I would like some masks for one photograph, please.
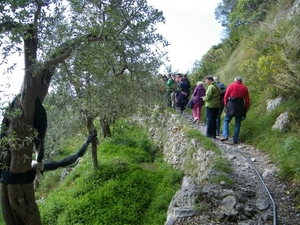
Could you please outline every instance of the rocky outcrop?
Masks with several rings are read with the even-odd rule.
[[[269,112],[276,108],[277,107],[282,103],[283,99],[282,97],[278,97],[274,99],[269,99],[267,102],[267,112]]]
[[[288,13],[288,18],[290,19],[294,18],[295,13],[296,14],[299,14],[300,12],[300,0],[296,0],[293,5],[293,6],[289,12]]]
[[[188,139],[185,133],[183,124],[185,124],[181,116],[169,113],[162,113],[160,114],[155,114],[152,119],[153,123],[149,130],[151,135],[155,142],[162,146],[165,161],[177,169],[183,170],[186,175],[183,180],[181,188],[173,198],[170,204],[168,212],[166,224],[169,225],[173,224],[178,218],[192,216],[195,214],[195,203],[200,191],[199,184],[205,183],[208,179],[216,174],[216,171],[211,168],[216,154],[210,150],[204,149],[199,142],[194,139]],[[162,126],[158,126],[159,123]]]
[[[272,127],[273,130],[278,130],[283,131],[283,132],[287,130],[290,122],[289,117],[289,116],[288,112],[283,112],[285,113],[281,113],[276,119],[275,123]]]
[[[188,139],[184,130],[184,123],[180,115],[171,114],[156,114],[152,124],[149,130],[151,135],[155,142],[162,146],[165,161],[173,166],[174,168],[183,170],[187,175],[192,177],[196,183],[200,183],[210,178],[214,173],[214,172],[211,168],[215,153],[210,150],[204,149],[199,142],[194,139]],[[160,124],[161,126],[156,125]]]
[[[289,113],[287,112],[283,112],[285,113],[281,113],[276,119],[275,123],[272,127],[273,130],[279,130],[283,132],[287,131],[290,123]],[[270,112],[282,104],[283,100],[283,98],[281,97],[276,97],[278,98],[268,100],[267,103],[267,112]]]

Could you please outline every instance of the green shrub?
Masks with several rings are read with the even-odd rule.
[[[183,175],[182,172],[174,170],[170,165],[166,164],[162,158],[157,158],[153,163],[151,149],[156,149],[149,144],[143,131],[135,126],[130,126],[123,123],[121,127],[118,123],[114,131],[113,137],[106,140],[98,147],[99,169],[93,170],[91,162],[88,160],[89,154],[85,155],[74,171],[70,172],[64,182],[57,188],[49,193],[45,201],[38,203],[42,219],[43,225],[54,224],[58,225],[65,224],[117,224],[140,224],[147,225],[163,224],[166,220],[167,212],[170,201],[180,186]]]

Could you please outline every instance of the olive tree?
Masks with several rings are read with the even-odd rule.
[[[19,51],[24,54],[24,71],[22,87],[20,93],[14,100],[9,109],[9,113],[5,115],[4,126],[1,130],[1,141],[2,165],[9,179],[5,180],[1,187],[1,203],[5,224],[41,224],[41,220],[35,200],[32,176],[36,171],[30,167],[34,153],[33,148],[35,138],[43,139],[36,132],[37,126],[47,126],[43,123],[35,123],[36,118],[44,111],[37,108],[38,102],[42,103],[47,95],[52,79],[58,67],[62,64],[72,66],[76,55],[80,50],[81,54],[89,49],[89,55],[104,54],[108,59],[117,51],[120,60],[112,63],[123,62],[118,68],[122,68],[119,73],[123,75],[126,70],[134,71],[134,67],[130,67],[131,63],[131,57],[123,57],[130,41],[131,47],[131,53],[135,52],[136,46],[144,46],[163,41],[162,37],[155,32],[155,24],[164,20],[161,12],[148,6],[145,0],[105,0],[101,1],[85,0],[9,0],[0,2],[0,29],[1,41],[1,49],[5,52],[5,56]],[[43,149],[38,149],[37,157],[42,165]],[[97,52],[90,49],[90,45],[97,46]],[[22,182],[17,179],[22,176]],[[142,70],[147,70],[147,66],[141,69]],[[112,66],[111,71],[116,67]]]

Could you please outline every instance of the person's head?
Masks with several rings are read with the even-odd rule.
[[[210,85],[212,81],[214,81],[213,77],[210,75],[209,75],[205,77],[205,83],[208,85]]]
[[[217,82],[219,81],[218,77],[213,77],[214,81]]]
[[[203,86],[203,82],[202,81],[198,81],[197,84],[197,86]]]
[[[234,81],[237,82],[241,82],[242,84],[242,78],[240,77],[235,77]]]

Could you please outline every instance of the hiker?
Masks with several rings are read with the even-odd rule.
[[[193,101],[193,105],[192,109],[193,117],[194,118],[193,123],[198,122],[196,121],[200,122],[201,120],[201,113],[202,107],[204,104],[204,102],[202,98],[205,96],[206,91],[204,87],[203,86],[203,82],[199,81],[198,83],[197,81],[197,85],[194,90],[192,95]]]
[[[166,96],[167,102],[167,106],[170,107],[172,106],[172,100],[171,102],[172,93],[174,90],[174,80],[172,78],[171,74],[168,74],[167,89],[166,87],[167,91]]]
[[[188,99],[190,96],[190,92],[191,84],[187,76],[187,74],[184,74],[183,76],[185,81],[188,85],[189,89],[188,94]]]
[[[221,119],[221,116],[224,109],[224,97],[226,90],[226,88],[224,84],[219,81],[218,77],[214,77],[214,80],[219,87],[220,87],[221,91],[220,101],[221,101],[220,103],[221,105],[219,109],[217,120],[216,129],[216,135],[219,136],[220,136]]]
[[[203,98],[204,103],[205,101],[206,111],[206,136],[210,138],[216,139],[216,122],[219,111],[220,105],[220,99],[221,91],[220,87],[216,84],[212,76],[208,75],[210,76],[206,76],[205,81],[205,82],[208,86],[206,93],[206,94]]]
[[[174,82],[173,85],[173,90],[171,94],[171,107],[175,109],[177,105],[176,93],[178,92],[178,80],[177,82],[176,77],[173,73],[172,78]]]
[[[241,121],[245,119],[246,118],[246,114],[249,108],[250,104],[250,99],[248,89],[242,82],[242,78],[241,77],[237,77],[233,80],[235,81],[229,85],[225,93],[224,100],[224,106],[226,110],[226,114],[224,119],[223,132],[223,138],[219,139],[222,141],[228,140],[229,134],[229,124],[233,117],[235,118],[235,122],[233,140],[233,144],[237,144],[238,139],[241,125]]]
[[[186,81],[184,77],[183,78],[182,76],[181,81],[179,84],[179,88],[180,90],[178,94],[177,93],[178,101],[179,105],[181,114],[183,114],[183,112],[185,109],[188,102],[189,85]]]

